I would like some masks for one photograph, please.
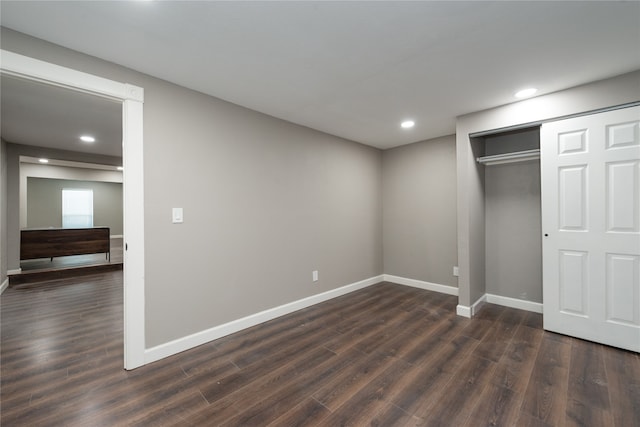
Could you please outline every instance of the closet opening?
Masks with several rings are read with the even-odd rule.
[[[542,312],[542,240],[541,217],[540,142],[540,125],[532,127],[485,135],[472,138],[472,149],[477,162],[477,170],[484,190],[485,286],[487,301],[538,312]]]

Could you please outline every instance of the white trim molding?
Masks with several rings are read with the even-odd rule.
[[[12,275],[21,274],[22,271],[21,268],[16,268],[18,269],[12,269],[7,271],[7,275]]]
[[[453,286],[439,284],[396,276],[393,275],[383,274],[383,280],[385,281],[413,287],[431,291],[433,291],[450,295],[458,296],[458,288]]]
[[[123,235],[110,235],[110,239],[123,238]]]
[[[0,296],[8,287],[9,283],[9,279],[7,276],[0,286]]]
[[[77,91],[96,95],[113,99],[118,101],[131,100],[138,102],[144,102],[144,88],[118,82],[39,60],[1,49],[0,55],[2,66],[2,74],[9,75],[54,86],[67,88]]]
[[[539,313],[543,313],[543,304],[531,301],[518,299],[514,298],[490,294],[486,294],[486,302],[512,308]]]
[[[543,304],[535,302],[513,298],[491,294],[485,294],[480,298],[470,307],[461,305],[457,306],[456,311],[458,315],[469,318],[474,317],[482,306],[486,303],[489,303],[503,306],[532,312],[539,313],[543,313]]]
[[[332,290],[269,309],[187,336],[145,350],[145,359],[143,363],[147,364],[195,347],[242,330],[268,321],[299,310],[370,286],[382,282],[384,275],[379,275]]]
[[[144,190],[143,131],[143,103],[133,99],[123,99],[123,198],[123,233],[124,237],[123,248],[124,311],[124,367],[129,370],[143,365],[145,356],[145,285]],[[131,92],[133,86],[124,84],[125,90]]]
[[[481,297],[473,304],[470,306],[457,305],[456,310],[457,315],[462,316],[467,318],[471,318],[475,316],[475,315],[486,302],[486,294]]]

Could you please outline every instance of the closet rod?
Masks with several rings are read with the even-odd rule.
[[[495,155],[479,157],[476,160],[478,163],[489,166],[493,165],[520,162],[537,159],[541,158],[540,157],[540,149],[534,149],[532,150],[528,150]]]

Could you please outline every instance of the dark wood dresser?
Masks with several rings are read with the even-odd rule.
[[[20,260],[25,260],[43,258],[51,258],[63,256],[79,255],[99,253],[104,253],[110,260],[110,231],[109,227],[93,227],[91,228],[59,228],[25,229],[21,230]]]

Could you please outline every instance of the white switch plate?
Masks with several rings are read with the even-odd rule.
[[[319,280],[318,277],[318,271],[316,270],[312,272],[312,279],[315,283],[316,282]]]
[[[183,208],[173,208],[172,211],[172,222],[175,223],[183,223]]]
[[[459,271],[458,266],[454,266],[453,269],[453,276],[458,277],[459,275]]]

